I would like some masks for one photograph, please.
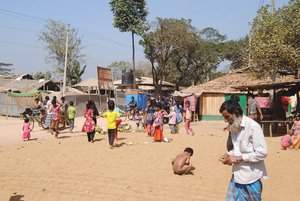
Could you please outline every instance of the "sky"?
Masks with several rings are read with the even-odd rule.
[[[45,61],[47,51],[44,47],[43,43],[39,40],[39,36],[44,29],[47,19],[57,20],[63,23],[70,24],[71,27],[78,29],[83,45],[82,53],[86,55],[86,61],[87,69],[82,78],[97,77],[96,68],[98,66],[106,67],[113,62],[122,60],[131,62],[132,54],[130,33],[123,33],[113,26],[113,16],[109,6],[109,0],[4,0],[0,0],[0,63],[12,63],[15,73],[28,73],[32,74],[38,71],[44,72],[48,70],[53,70],[53,66]],[[239,39],[247,35],[251,28],[250,24],[257,13],[257,11],[262,5],[269,4],[271,0],[147,0],[147,7],[149,14],[147,19],[150,23],[158,17],[163,18],[183,18],[192,20],[192,25],[198,29],[202,29],[208,27],[212,27],[218,30],[222,34],[226,35],[228,40],[234,40]],[[138,43],[138,39],[136,39],[136,61],[146,61],[143,53],[143,49]],[[276,0],[276,7],[279,8],[288,3],[288,0]]]

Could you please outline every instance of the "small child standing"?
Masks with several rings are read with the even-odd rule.
[[[23,136],[23,141],[25,141],[25,139],[30,140],[30,130],[29,126],[30,128],[29,122],[29,118],[26,117],[24,120],[23,129],[23,134],[22,138]]]
[[[169,124],[171,132],[171,134],[173,134],[177,133],[177,129],[175,128],[177,128],[176,119],[176,113],[174,111],[174,107],[170,107],[170,114],[166,115],[165,116],[165,117],[169,117]]]
[[[195,168],[190,162],[190,158],[193,154],[193,149],[188,147],[186,148],[185,148],[184,152],[176,156],[177,157],[173,160],[172,161],[172,165],[174,173],[175,174],[179,175],[188,174],[192,173],[192,172]]]
[[[189,135],[190,132],[193,136],[194,134],[194,132],[190,125],[190,123],[192,119],[192,112],[190,108],[190,102],[188,101],[185,102],[186,107],[185,116],[185,127],[187,135]]]
[[[74,106],[73,107],[74,103],[73,101],[70,101],[70,105],[67,110],[68,120],[69,118],[69,125],[70,131],[72,134],[74,127],[75,117],[76,111],[75,107]]]
[[[101,117],[107,118],[108,135],[109,141],[109,146],[112,150],[113,148],[114,142],[116,130],[116,119],[121,117],[121,114],[116,112],[114,112],[115,106],[115,104],[113,100],[109,100],[108,103],[108,107],[109,111],[102,114]]]
[[[139,127],[142,121],[142,115],[141,117],[140,112],[138,109],[135,111],[134,120],[135,121],[137,128],[138,131],[139,129]]]

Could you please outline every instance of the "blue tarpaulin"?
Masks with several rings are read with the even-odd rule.
[[[146,107],[147,94],[126,94],[126,105],[129,104],[130,100],[131,102],[131,97],[134,97],[135,101],[137,101],[137,104],[138,108],[145,109]]]

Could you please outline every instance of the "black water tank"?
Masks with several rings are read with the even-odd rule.
[[[124,69],[126,70],[122,70],[122,84],[129,85],[129,84],[133,84],[133,73],[132,69]]]

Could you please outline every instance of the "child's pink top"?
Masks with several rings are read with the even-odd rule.
[[[134,117],[135,123],[140,123],[142,119],[142,116],[138,115],[135,115]]]
[[[163,112],[161,111],[156,111],[154,114],[155,118],[153,122],[153,125],[151,126],[155,127],[160,126],[162,130],[163,124]]]
[[[174,112],[169,113],[171,114],[166,115],[166,117],[169,117],[169,124],[174,125],[176,124],[176,113]]]
[[[285,135],[281,138],[281,145],[283,149],[284,149],[288,148],[291,144],[291,139],[290,135],[287,134]]]
[[[24,123],[23,126],[23,132],[28,132],[29,134],[30,130],[29,127],[29,123]]]

